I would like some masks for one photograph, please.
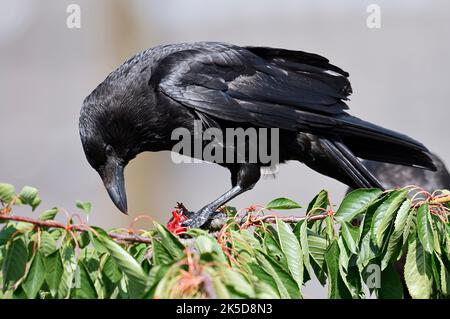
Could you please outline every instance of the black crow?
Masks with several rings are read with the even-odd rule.
[[[159,46],[144,51],[131,58],[114,71],[85,99],[81,110],[79,126],[82,143],[87,159],[92,167],[99,173],[112,200],[121,212],[127,213],[127,205],[124,183],[123,171],[128,162],[141,152],[171,150],[177,141],[171,138],[172,131],[183,126],[194,134],[194,120],[201,121],[204,128],[216,128],[223,131],[227,128],[279,128],[279,162],[298,160],[315,170],[353,187],[381,187],[380,183],[362,164],[357,157],[430,169],[435,169],[427,149],[420,143],[406,136],[364,121],[345,112],[348,107],[344,102],[352,92],[347,73],[321,56],[306,52],[264,47],[243,47],[219,42],[200,42]],[[252,188],[260,178],[260,168],[267,164],[260,162],[231,162],[218,163],[231,171],[231,189],[196,213],[184,225],[199,228],[221,206],[238,195]]]

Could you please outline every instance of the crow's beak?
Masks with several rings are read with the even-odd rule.
[[[111,159],[104,167],[100,175],[102,178],[105,187],[111,199],[116,206],[122,213],[127,214],[127,201],[125,189],[124,176],[124,170],[123,166],[116,161]]]

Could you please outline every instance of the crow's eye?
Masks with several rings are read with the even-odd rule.
[[[105,152],[107,156],[111,156],[114,152],[114,151],[111,145],[107,145],[105,151]]]

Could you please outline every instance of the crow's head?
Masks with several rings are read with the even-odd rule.
[[[140,111],[140,106],[137,101],[138,97],[127,98],[117,92],[121,90],[104,89],[101,85],[85,99],[80,113],[79,128],[82,145],[89,164],[98,172],[111,199],[121,212],[127,214],[127,202],[124,179],[124,169],[128,162],[138,154],[145,150],[146,132],[148,119]]]
[[[99,115],[95,111],[84,109],[88,107],[84,104],[79,123],[80,135],[84,151],[89,164],[98,172],[111,199],[120,211],[127,214],[127,203],[124,179],[124,168],[130,159],[129,158],[127,149],[116,136],[115,129],[111,126],[99,119]]]

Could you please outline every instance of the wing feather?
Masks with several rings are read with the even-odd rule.
[[[159,80],[158,86],[162,93],[184,106],[206,115],[215,120],[225,120],[240,123],[246,122],[259,127],[277,127],[281,129],[307,132],[326,137],[339,137],[347,146],[354,145],[354,154],[363,157],[375,153],[362,145],[367,145],[371,141],[376,142],[377,150],[390,149],[398,146],[400,151],[413,159],[409,164],[433,168],[426,148],[419,142],[405,135],[388,130],[347,114],[345,101],[351,92],[348,73],[330,63],[326,58],[305,52],[266,48],[245,48],[220,43],[213,45],[194,47],[173,53],[164,58],[159,64],[157,72]],[[381,152],[381,157],[390,162],[399,163],[402,157],[392,152]]]
[[[245,49],[232,46],[221,46],[216,50],[186,50],[174,53],[165,58],[160,64],[160,71],[163,75],[159,84],[161,91],[184,105],[217,117],[238,122],[261,118],[261,111],[258,116],[251,116],[251,110],[242,108],[242,104],[249,105],[261,102],[270,117],[281,105],[295,109],[328,114],[335,114],[342,113],[347,107],[342,100],[346,98],[348,94],[336,88],[335,80],[336,76],[324,73],[328,70],[317,67],[313,70],[300,72],[269,62]],[[348,87],[349,83],[345,76],[338,76],[344,78]],[[257,126],[263,123],[252,122]]]

